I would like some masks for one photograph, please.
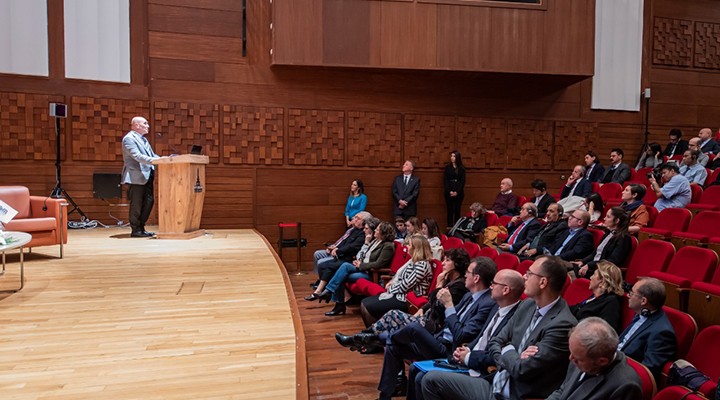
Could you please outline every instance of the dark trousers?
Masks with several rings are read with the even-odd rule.
[[[388,338],[384,356],[382,371],[378,389],[381,393],[381,397],[391,395],[394,391],[397,377],[400,372],[404,370],[404,359],[417,360],[425,360],[439,358],[447,358],[451,353],[452,345],[443,341],[438,339],[421,325],[417,323],[411,323],[397,331]]]
[[[451,227],[462,217],[461,212],[462,204],[464,199],[464,195],[459,193],[456,197],[452,197],[446,192],[445,196],[447,211],[447,226]]]
[[[129,221],[133,232],[141,232],[145,230],[145,225],[151,213],[154,203],[154,171],[152,171],[146,184],[142,185],[133,184],[129,184],[128,193],[128,200],[130,201],[129,214]]]

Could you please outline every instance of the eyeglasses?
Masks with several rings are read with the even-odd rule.
[[[529,278],[534,275],[540,278],[547,278],[547,276],[536,273],[528,269],[525,274],[525,277]]]
[[[637,295],[637,296],[642,297],[643,297],[640,293],[634,292],[631,290],[627,292],[627,297],[630,298]]]
[[[491,280],[491,285],[498,285],[505,286],[509,286],[509,285],[502,283],[497,282],[493,280],[492,282]]]
[[[579,220],[581,219],[577,217],[572,214],[568,216],[569,220],[571,218],[578,220]]]

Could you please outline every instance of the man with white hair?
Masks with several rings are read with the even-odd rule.
[[[132,229],[131,237],[149,237],[155,234],[144,229],[154,204],[154,174],[155,168],[152,162],[160,158],[153,150],[145,136],[148,134],[150,125],[144,117],[136,116],[131,121],[131,131],[126,134],[122,141],[122,151],[124,164],[122,172],[122,184],[128,184],[128,199],[130,203],[129,212],[129,221]]]
[[[518,206],[518,199],[515,194],[512,193],[513,181],[509,178],[505,178],[501,180],[500,188],[500,192],[497,196],[493,204],[492,209],[498,216],[507,215],[513,215]]]

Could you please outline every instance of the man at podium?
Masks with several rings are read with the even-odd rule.
[[[131,119],[131,130],[124,137],[122,141],[122,151],[124,164],[121,183],[129,185],[128,192],[128,198],[130,203],[129,212],[129,220],[132,230],[131,237],[149,237],[155,234],[145,230],[145,224],[150,214],[154,204],[154,175],[155,167],[152,162],[160,158],[153,150],[149,142],[145,136],[148,134],[150,125],[144,117],[137,116]]]

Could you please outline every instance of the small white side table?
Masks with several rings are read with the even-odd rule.
[[[5,275],[6,263],[6,251],[15,249],[19,249],[20,253],[20,286],[18,289],[8,290],[0,290],[0,292],[16,292],[20,290],[24,287],[24,256],[23,247],[31,241],[32,237],[30,234],[22,232],[12,231],[3,231],[2,234],[3,238],[8,242],[4,245],[0,241],[0,251],[2,254],[2,271],[0,271],[0,276]]]

